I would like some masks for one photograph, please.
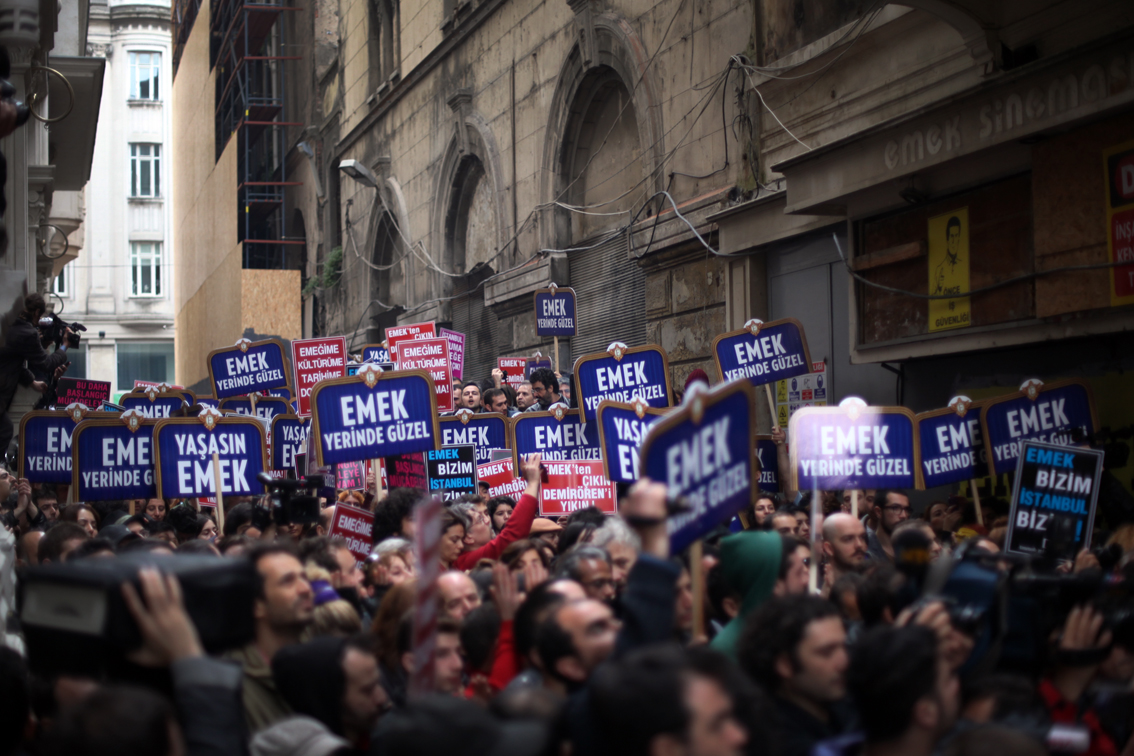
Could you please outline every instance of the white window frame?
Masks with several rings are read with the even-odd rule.
[[[130,245],[130,297],[138,299],[159,299],[165,297],[165,289],[163,276],[165,267],[163,257],[164,251],[162,241],[132,241]],[[147,266],[150,270],[151,292],[139,291],[142,281],[142,272]]]
[[[138,142],[129,144],[130,164],[130,198],[157,199],[162,197],[161,190],[161,143]],[[150,194],[141,194],[141,188],[143,171],[148,172],[150,181]],[[143,148],[148,149],[148,154],[143,154]]]
[[[130,87],[129,99],[134,100],[160,102],[162,53],[158,51],[129,51]],[[150,96],[141,96],[141,83],[147,80],[152,83]],[[148,74],[148,78],[143,78],[142,73]],[[142,63],[144,55],[146,62]]]
[[[70,298],[71,284],[70,267],[65,265],[58,275],[52,279],[51,290],[52,294],[64,298]]]

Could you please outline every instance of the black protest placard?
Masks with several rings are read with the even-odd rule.
[[[56,407],[64,408],[73,403],[81,404],[91,409],[97,408],[104,402],[109,400],[111,392],[111,382],[62,377],[57,380],[57,394]]]
[[[386,485],[387,489],[401,488],[426,489],[428,484],[425,464],[421,452],[384,457],[384,465],[386,473]]]
[[[1098,487],[1102,472],[1103,454],[1101,450],[1063,446],[1025,440],[1020,447],[1005,551],[1024,554],[1048,554],[1060,559],[1073,560],[1081,549],[1089,548],[1098,495]]]
[[[478,482],[476,464],[476,446],[471,444],[466,445],[444,446],[436,450],[426,450],[425,455],[426,474],[428,479],[428,490],[433,494],[437,494],[446,500],[458,498],[462,494],[478,492]]]

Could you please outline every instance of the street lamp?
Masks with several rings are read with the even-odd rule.
[[[339,166],[339,170],[365,186],[372,188],[378,188],[378,179],[365,165],[354,159],[348,159],[342,161]]]

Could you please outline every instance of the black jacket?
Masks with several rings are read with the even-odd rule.
[[[6,411],[15,393],[17,385],[29,386],[38,374],[49,380],[55,369],[67,362],[67,355],[64,350],[58,350],[51,354],[46,353],[41,343],[39,331],[33,324],[22,318],[18,318],[7,330],[5,346],[0,347],[0,412]]]
[[[616,639],[612,660],[620,658],[635,650],[652,644],[670,642],[674,620],[674,590],[681,569],[672,563],[643,553],[630,571],[623,597],[622,627]],[[589,687],[583,687],[571,694],[565,709],[564,728],[576,754],[604,754],[605,749],[601,750],[593,712]]]

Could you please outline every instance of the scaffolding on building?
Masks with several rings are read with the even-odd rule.
[[[215,68],[215,156],[218,161],[232,138],[237,138],[239,238],[244,244],[243,268],[288,269],[288,249],[299,253],[306,241],[285,238],[284,198],[287,187],[301,186],[301,182],[287,180],[287,127],[303,125],[283,120],[286,109],[285,63],[303,58],[282,54],[286,49],[284,14],[300,10],[279,0],[212,0],[210,17],[210,65]],[[201,0],[175,0],[173,7],[175,71],[197,15]]]

